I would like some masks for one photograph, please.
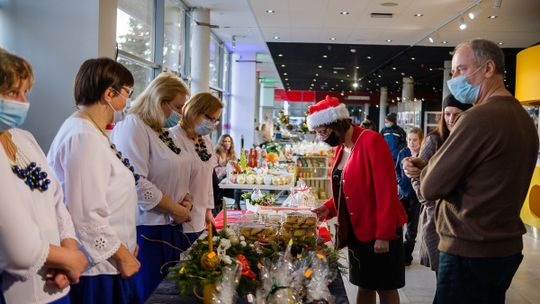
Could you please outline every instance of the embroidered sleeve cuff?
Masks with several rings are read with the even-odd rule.
[[[120,247],[121,243],[115,233],[111,231],[109,227],[105,226],[95,228],[81,229],[80,240],[91,264],[95,265],[111,257]]]
[[[137,187],[138,203],[138,207],[145,211],[148,211],[156,207],[163,198],[163,193],[152,184],[145,180],[144,183],[141,178]]]

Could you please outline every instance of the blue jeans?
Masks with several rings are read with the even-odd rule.
[[[452,255],[444,252],[440,252],[439,261],[439,268],[437,280],[437,303],[440,304],[466,304],[470,303],[479,304],[494,304],[505,303],[505,294],[511,283],[512,279],[520,264],[523,258],[521,253],[506,257],[496,258],[471,258]]]

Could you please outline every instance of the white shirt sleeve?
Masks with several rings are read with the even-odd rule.
[[[105,154],[112,152],[95,148],[102,145],[96,134],[80,133],[64,141],[63,147],[60,147],[58,159],[64,171],[64,187],[66,203],[82,245],[92,264],[97,264],[111,257],[120,247],[121,243],[116,233],[109,224],[109,218],[111,214],[106,197],[107,186],[111,175],[111,168],[109,164],[110,155]]]
[[[129,117],[118,124],[113,130],[111,136],[111,140],[134,167],[136,173],[140,175],[139,179],[136,186],[138,201],[138,207],[145,211],[151,210],[157,206],[162,199],[163,195],[162,191],[147,179],[149,173],[150,155],[150,142],[149,135],[145,127],[141,124],[142,122],[133,117]]]
[[[26,280],[44,266],[49,253],[49,245],[41,234],[39,228],[28,211],[24,206],[24,203],[19,201],[21,198],[13,191],[16,187],[11,179],[3,178],[0,184],[0,272],[5,271],[22,280]],[[8,164],[2,158],[0,177],[4,174],[13,174]]]

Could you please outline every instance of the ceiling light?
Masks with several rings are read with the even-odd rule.
[[[460,17],[459,22],[459,29],[461,30],[465,30],[467,28],[467,24],[465,22],[463,17]]]
[[[318,68],[321,69],[324,67],[322,65],[318,65]]]
[[[352,84],[353,88],[357,88],[358,87],[358,83],[356,82],[355,82]]]
[[[289,75],[287,73],[283,73],[284,77],[285,76]]]
[[[392,70],[397,70],[397,68],[396,67],[392,67]]]
[[[445,40],[444,40],[440,43],[445,44],[449,43]]]
[[[501,42],[498,42],[498,45],[503,45],[505,43]]]
[[[329,57],[325,54],[321,57],[325,58]]]
[[[474,12],[469,12],[468,15],[469,19],[474,20],[476,16],[476,13]]]
[[[278,54],[278,57],[283,57],[283,54]]]
[[[371,58],[372,60],[372,57],[368,55],[367,57],[366,55],[366,59],[370,60]]]
[[[337,71],[333,71],[333,74],[338,74],[338,72]]]
[[[334,41],[337,39],[335,37],[331,37],[330,39],[329,37],[329,40]]]
[[[493,15],[488,16],[489,19],[495,19],[499,16]]]
[[[320,75],[317,73],[314,75],[317,77]]]
[[[392,40],[391,39],[387,39],[386,42],[392,42]]]
[[[402,71],[401,76],[405,76],[405,73],[403,72]]]
[[[356,53],[357,50],[353,48],[349,50],[351,51],[349,52],[353,53]]]
[[[274,36],[273,39],[276,40],[280,39],[280,37],[278,36]]]
[[[281,67],[286,67],[286,65],[285,64],[281,64]]]
[[[347,11],[343,11],[339,13],[342,15],[348,15],[351,13]]]
[[[433,37],[429,36],[431,37],[428,37],[428,39],[430,43],[434,43],[434,41]]]
[[[339,81],[343,83],[345,81],[343,79]]]
[[[415,59],[415,57],[411,57],[410,59],[414,61]]]
[[[381,6],[390,7],[398,6],[398,3],[392,2],[385,2],[380,4]]]
[[[348,74],[345,76],[348,78],[351,76]]]
[[[433,69],[431,68],[429,68],[429,71],[433,71]]]
[[[316,80],[318,79],[313,79],[314,82],[318,81]]]
[[[288,78],[285,78],[285,81],[288,81]]]
[[[264,12],[271,14],[275,13],[275,11],[270,9],[268,10],[267,10]]]
[[[357,66],[354,68],[358,69],[361,67]]]
[[[417,13],[413,15],[416,17],[421,17],[424,15],[421,13]]]

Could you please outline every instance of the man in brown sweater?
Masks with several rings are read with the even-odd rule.
[[[437,200],[436,221],[437,231],[440,236],[440,262],[437,281],[437,303],[505,303],[505,294],[522,259],[522,235],[526,231],[520,217],[520,211],[528,190],[539,148],[538,137],[533,121],[519,103],[504,86],[504,57],[499,47],[491,41],[477,39],[457,45],[452,61],[452,79],[447,83],[451,92],[461,103],[474,103],[474,107],[463,113],[444,144],[426,165],[416,159],[408,159],[404,164],[405,173],[414,177],[421,171],[421,192],[427,200]]]

